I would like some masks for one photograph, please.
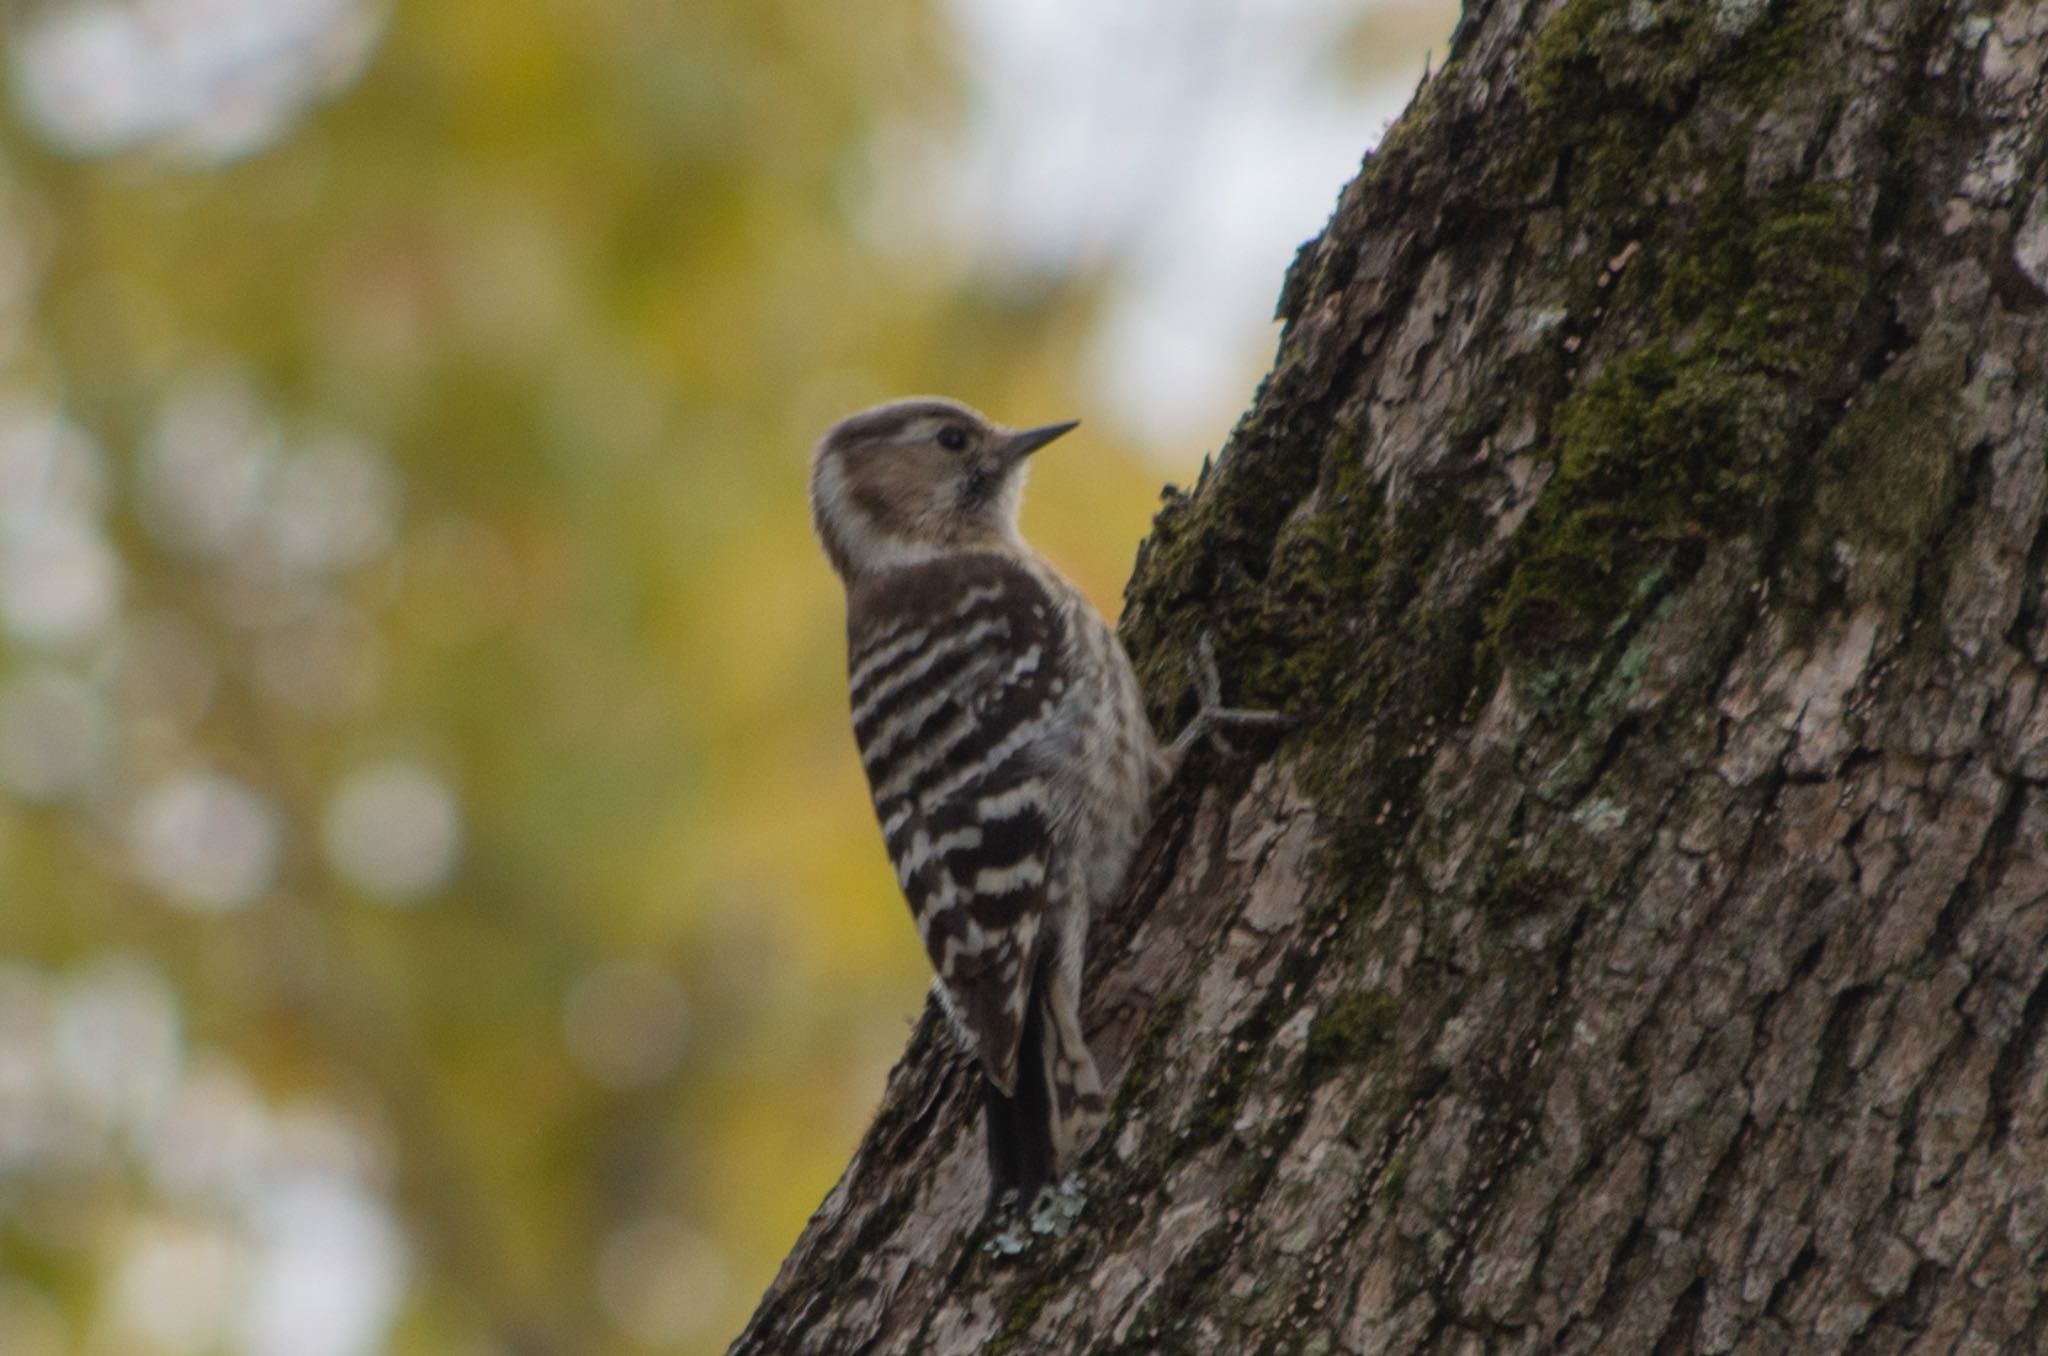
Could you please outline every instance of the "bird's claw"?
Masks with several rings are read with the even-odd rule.
[[[1198,636],[1195,652],[1188,660],[1190,677],[1198,700],[1198,711],[1175,743],[1175,752],[1184,754],[1194,743],[1205,740],[1227,757],[1237,758],[1237,751],[1224,736],[1223,727],[1282,728],[1298,723],[1293,716],[1279,711],[1232,708],[1223,705],[1220,679],[1212,634],[1205,629]]]

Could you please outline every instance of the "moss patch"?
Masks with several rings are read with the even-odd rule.
[[[1563,405],[1557,414],[1553,442],[1556,470],[1519,535],[1519,560],[1489,620],[1492,637],[1517,654],[1530,655],[1608,635],[1681,563],[1696,561],[1699,544],[1718,531],[1741,528],[1776,492],[1774,451],[1781,442],[1782,403],[1771,384],[1708,353],[1679,354],[1659,343],[1624,356]]]
[[[1407,830],[1412,786],[1426,764],[1427,750],[1417,733],[1448,722],[1470,695],[1473,649],[1483,626],[1476,606],[1434,610],[1420,605],[1431,562],[1486,531],[1482,511],[1459,486],[1410,483],[1405,503],[1393,508],[1365,465],[1372,433],[1362,416],[1340,411],[1299,435],[1316,454],[1294,445],[1286,454],[1314,468],[1310,484],[1288,475],[1284,498],[1236,480],[1264,474],[1239,468],[1234,449],[1231,474],[1208,495],[1170,503],[1155,528],[1158,546],[1148,552],[1125,632],[1160,729],[1175,730],[1194,710],[1184,659],[1203,627],[1215,636],[1228,697],[1237,704],[1285,709],[1303,722],[1287,739],[1308,752],[1299,765],[1303,783],[1330,817],[1330,849],[1317,910],[1361,911],[1381,895],[1384,858]],[[1232,556],[1250,547],[1252,520],[1261,517],[1269,536],[1257,562]],[[1257,509],[1218,507],[1249,496],[1259,501]]]
[[[1493,871],[1481,891],[1478,903],[1490,914],[1504,918],[1519,917],[1543,912],[1571,892],[1571,883],[1559,873],[1525,859],[1516,858],[1503,863]]]
[[[1708,541],[1736,536],[1772,537],[1811,449],[1835,418],[1837,394],[1853,387],[1862,313],[1871,288],[1867,222],[1841,186],[1801,184],[1757,195],[1746,194],[1738,166],[1722,170],[1647,250],[1658,338],[1620,355],[1560,404],[1552,418],[1548,450],[1556,469],[1518,536],[1514,572],[1489,617],[1489,634],[1510,659],[1556,659],[1560,650],[1590,656],[1631,630],[1697,567]],[[1555,674],[1525,663],[1517,673],[1536,692]]]
[[[1801,541],[1793,575],[1809,590],[1809,604],[1823,604],[1838,596],[1853,607],[1878,606],[1891,612],[1908,604],[1929,551],[1960,494],[1964,453],[1957,435],[1959,373],[1881,384],[1837,423],[1820,452],[1814,494],[1815,522],[1830,525],[1827,534],[1810,533]]]
[[[1648,106],[1670,111],[1713,53],[1702,49],[1699,5],[1651,6],[1636,0],[1579,0],[1560,11],[1538,34],[1531,48],[1527,94],[1533,108],[1540,112],[1557,111],[1587,93],[1627,93]]]
[[[1645,0],[1577,0],[1558,13],[1539,33],[1532,45],[1527,90],[1532,108],[1548,112],[1569,108],[1575,101],[1596,95],[1612,102],[1630,102],[1667,114],[1678,111],[1708,74],[1725,74],[1741,89],[1767,89],[1806,58],[1828,30],[1832,7],[1823,0],[1708,0],[1684,4],[1653,4]]]
[[[1325,1005],[1311,1021],[1304,1056],[1305,1076],[1312,1082],[1337,1067],[1362,1061],[1390,1042],[1400,1011],[1399,1001],[1381,988],[1342,993]]]
[[[1674,326],[1699,332],[1720,355],[1756,369],[1798,375],[1818,374],[1841,358],[1843,336],[1862,296],[1867,271],[1865,234],[1843,185],[1796,184],[1756,201],[1746,197],[1738,180],[1730,176],[1710,195],[1665,276],[1659,306]]]
[[[1047,1302],[1066,1288],[1066,1282],[1062,1279],[1044,1281],[1024,1291],[1011,1306],[1002,1326],[981,1350],[984,1356],[1003,1356],[1020,1348]]]

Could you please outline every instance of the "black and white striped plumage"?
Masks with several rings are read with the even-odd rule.
[[[1070,1164],[1102,1122],[1104,1088],[1079,1024],[1081,973],[1089,913],[1112,903],[1150,814],[1151,795],[1172,761],[1150,731],[1128,661],[1113,634],[1075,589],[1019,539],[1014,523],[1025,455],[1071,426],[1011,432],[950,401],[900,401],[841,422],[820,445],[812,467],[813,519],[847,591],[850,693],[854,729],[891,860],[938,976],[940,994],[985,1076],[992,1200],[1013,1187],[1026,1199]]]

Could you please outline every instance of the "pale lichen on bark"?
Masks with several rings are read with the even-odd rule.
[[[894,1076],[878,1122],[734,1349],[744,1352],[2033,1352],[2048,1341],[2048,242],[2048,11],[2030,2],[1493,3],[1471,5],[1453,53],[1290,271],[1277,364],[1205,483],[1165,508],[1134,579],[1124,628],[1166,725],[1185,712],[1180,660],[1199,629],[1215,630],[1239,699],[1308,717],[1255,767],[1215,763],[1168,802],[1122,913],[1098,926],[1089,986],[1092,1042],[1121,1083],[1076,1228],[1014,1258],[988,1256],[971,1082],[928,1018]]]

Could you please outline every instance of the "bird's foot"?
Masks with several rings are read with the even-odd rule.
[[[1195,655],[1190,658],[1189,670],[1199,703],[1197,712],[1167,751],[1175,770],[1196,744],[1206,741],[1227,757],[1238,757],[1237,751],[1224,736],[1225,728],[1285,728],[1298,723],[1297,718],[1285,712],[1228,707],[1223,704],[1212,635],[1206,631],[1199,635]]]

